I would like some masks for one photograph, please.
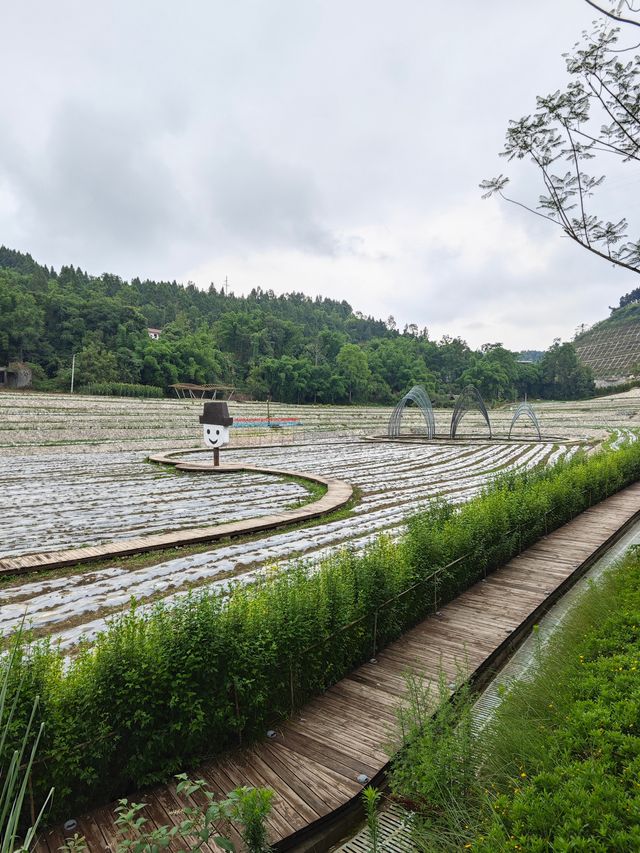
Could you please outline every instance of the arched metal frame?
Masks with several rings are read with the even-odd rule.
[[[451,421],[450,434],[450,438],[455,439],[458,427],[465,414],[472,408],[476,408],[480,411],[484,418],[489,430],[489,438],[492,438],[492,429],[488,412],[484,402],[478,390],[473,386],[469,384],[461,393],[456,401]]]
[[[512,419],[508,436],[510,440],[511,437],[512,429],[519,418],[526,417],[533,423],[538,435],[538,440],[541,440],[541,432],[539,422],[535,412],[531,404],[524,400],[517,408]]]
[[[433,408],[431,401],[425,389],[421,386],[417,385],[410,390],[395,407],[390,418],[388,428],[388,437],[392,438],[396,438],[400,436],[401,423],[405,408],[410,402],[414,402],[420,409],[424,417],[426,428],[426,435],[428,439],[432,439],[435,434],[435,420]]]

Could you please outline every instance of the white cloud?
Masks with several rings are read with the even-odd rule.
[[[593,322],[636,283],[563,240],[557,231],[523,211],[480,198],[479,181],[505,169],[498,157],[507,121],[532,110],[536,94],[554,90],[564,81],[562,51],[569,49],[595,14],[582,0],[542,0],[534,5],[501,0],[480,4],[465,0],[453,6],[400,0],[392,7],[384,0],[247,0],[241,4],[200,0],[181,5],[164,0],[113,1],[100,7],[77,0],[36,0],[3,8],[0,92],[7,126],[0,138],[0,239],[48,264],[75,263],[91,271],[219,284],[226,274],[237,292],[258,285],[280,291],[300,290],[345,299],[364,313],[430,326],[435,337],[445,332],[467,336],[474,346],[494,338],[514,346],[547,346],[555,335],[569,336],[578,322]],[[536,171],[521,169],[514,191],[534,201],[538,192]],[[628,203],[627,185],[612,186]]]

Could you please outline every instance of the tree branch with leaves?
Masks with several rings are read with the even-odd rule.
[[[630,49],[619,47],[623,27],[613,27],[604,19],[594,23],[594,30],[583,33],[582,38],[565,57],[571,79],[565,89],[537,98],[535,113],[509,122],[504,149],[500,155],[509,161],[529,159],[540,172],[544,189],[535,206],[519,201],[504,192],[510,180],[505,174],[482,182],[483,199],[495,195],[559,226],[569,238],[595,255],[632,272],[640,273],[640,237],[630,240],[628,222],[625,216],[614,222],[605,220],[591,211],[596,190],[605,182],[605,174],[586,172],[587,162],[612,157],[631,167],[640,162],[640,55],[622,59],[621,55]],[[608,10],[587,0],[588,4],[625,27],[640,26],[640,9],[630,2],[620,2]]]

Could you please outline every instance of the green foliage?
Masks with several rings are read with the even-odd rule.
[[[370,376],[370,372],[366,355],[357,345],[348,343],[341,347],[336,360],[339,373],[343,378],[348,390],[348,400],[350,404],[354,398],[364,399]]]
[[[270,789],[242,787],[231,792],[229,796],[229,817],[239,822],[241,826],[241,836],[248,849],[249,853],[270,853],[271,848],[267,839],[266,819],[271,809],[273,793]]]
[[[591,369],[580,364],[574,345],[568,342],[562,344],[557,339],[553,345],[545,354],[540,362],[540,366],[542,389],[544,396],[550,399],[558,399],[563,400],[584,398],[594,395],[595,387]]]
[[[103,382],[99,383],[94,383],[83,386],[78,389],[78,393],[89,395],[104,396],[137,397],[144,398],[160,398],[164,397],[164,389],[156,386],[115,382]]]
[[[495,194],[556,224],[571,240],[602,259],[636,273],[640,273],[640,237],[629,238],[627,218],[623,216],[615,221],[603,220],[594,210],[592,200],[605,177],[592,169],[598,163],[637,164],[640,159],[640,55],[627,53],[637,49],[635,28],[640,26],[640,10],[627,0],[602,5],[586,0],[607,16],[595,22],[592,32],[583,32],[581,41],[565,57],[569,79],[565,87],[545,96],[537,96],[535,111],[509,123],[502,155],[509,161],[529,160],[537,168],[543,190],[534,209],[503,194],[510,179],[502,175],[481,183],[485,198]],[[611,27],[611,17],[627,28]],[[624,35],[630,40],[621,46]]]
[[[640,788],[637,777],[640,766],[640,683],[636,675],[640,668],[640,554],[636,548],[624,561],[587,589],[547,645],[538,649],[532,674],[511,686],[480,737],[471,737],[471,696],[458,694],[453,702],[447,702],[447,691],[441,687],[436,715],[430,716],[436,703],[421,685],[412,685],[410,706],[400,718],[406,745],[394,762],[391,778],[392,791],[416,808],[419,818],[413,823],[419,850],[472,850],[484,853],[521,849],[529,851],[582,850],[597,851],[638,849],[640,842]]]
[[[487,770],[498,782],[498,793],[479,828],[473,850],[488,851],[513,849],[515,843],[527,850],[543,851],[577,849],[598,851],[638,849],[640,843],[638,770],[640,766],[640,734],[636,728],[640,717],[640,686],[637,676],[640,666],[640,556],[636,550],[600,584],[593,587],[548,650],[543,651],[532,680],[520,683],[507,696],[486,738]]]
[[[255,396],[293,403],[397,402],[413,385],[423,383],[436,403],[445,405],[470,382],[474,382],[488,401],[544,392],[538,365],[522,365],[499,344],[488,344],[475,354],[462,339],[445,336],[438,344],[429,340],[427,330],[410,325],[400,334],[395,325],[354,313],[347,302],[307,297],[297,292],[282,296],[256,289],[245,298],[214,289],[202,291],[189,284],[133,280],[127,283],[112,275],[92,276],[72,267],[63,267],[58,273],[34,262],[29,256],[0,247],[0,365],[16,359],[38,365],[37,387],[43,390],[69,390],[72,356],[76,356],[75,387],[118,384],[166,387],[178,382],[233,384]],[[585,389],[576,390],[570,381],[561,387],[568,396],[582,396]],[[160,339],[150,339],[147,328],[160,327]]]
[[[362,791],[362,799],[365,812],[369,838],[371,845],[372,853],[377,853],[379,840],[379,819],[378,814],[379,802],[382,796],[381,792],[369,785]]]
[[[424,850],[460,850],[461,840],[470,835],[466,830],[478,807],[477,758],[472,731],[472,700],[468,683],[465,679],[452,696],[445,677],[441,672],[437,685],[424,683],[410,673],[406,676],[408,703],[398,709],[398,729],[401,747],[393,759],[389,782],[392,794],[416,812],[416,818],[412,824],[412,831]]]
[[[149,822],[142,814],[145,803],[131,803],[126,799],[121,799],[116,810],[117,817],[115,823],[121,838],[117,841],[116,853],[154,853],[170,847],[179,841],[188,843],[188,848],[180,848],[185,853],[193,853],[209,842],[232,853],[236,850],[235,845],[225,836],[218,835],[218,827],[233,823],[239,826],[242,839],[249,853],[269,853],[270,849],[267,840],[266,820],[271,810],[273,793],[270,789],[245,787],[235,789],[223,800],[216,799],[217,795],[208,788],[203,780],[192,781],[184,774],[179,774],[175,793],[184,800],[183,811],[185,817],[179,824],[171,826],[166,825],[148,826]],[[63,853],[84,853],[89,849],[85,838],[76,834],[59,850]],[[190,805],[195,794],[198,805]]]
[[[43,733],[43,724],[37,724],[39,700],[37,694],[32,698],[30,710],[23,697],[24,675],[21,670],[22,637],[22,628],[16,634],[5,658],[0,673],[0,853],[21,853],[30,849],[35,839],[37,827],[54,792],[50,789],[44,798],[39,816],[22,835],[23,824],[27,821],[23,812],[25,806],[29,780],[38,746]],[[20,713],[21,705],[27,713],[23,717]]]
[[[34,768],[33,783],[37,800],[42,801],[51,783],[56,786],[55,814],[78,810],[94,802],[109,800],[136,786],[164,780],[201,755],[219,752],[259,735],[308,699],[320,693],[446,601],[501,564],[538,537],[640,476],[640,442],[588,458],[576,458],[565,465],[501,478],[484,493],[458,509],[439,502],[410,520],[406,537],[396,544],[381,536],[363,555],[344,551],[315,568],[278,572],[250,587],[237,587],[226,600],[204,591],[142,616],[133,609],[115,621],[94,644],[85,646],[65,667],[62,653],[44,643],[22,650],[16,670],[22,681],[15,721],[24,729],[36,695],[40,695],[39,721],[46,723],[40,750],[43,762]],[[15,748],[15,735],[8,740],[0,760]]]
[[[514,354],[504,349],[501,344],[495,344],[482,347],[482,354],[462,375],[462,381],[465,385],[473,384],[485,399],[496,400],[512,396],[512,392],[518,375],[518,368]]]

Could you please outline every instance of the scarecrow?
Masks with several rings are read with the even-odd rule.
[[[219,448],[229,443],[229,428],[233,423],[233,418],[229,417],[228,407],[226,402],[209,402],[204,404],[204,410],[199,419],[200,423],[203,424],[203,434],[204,442],[206,446],[213,449],[215,467],[219,467]]]

